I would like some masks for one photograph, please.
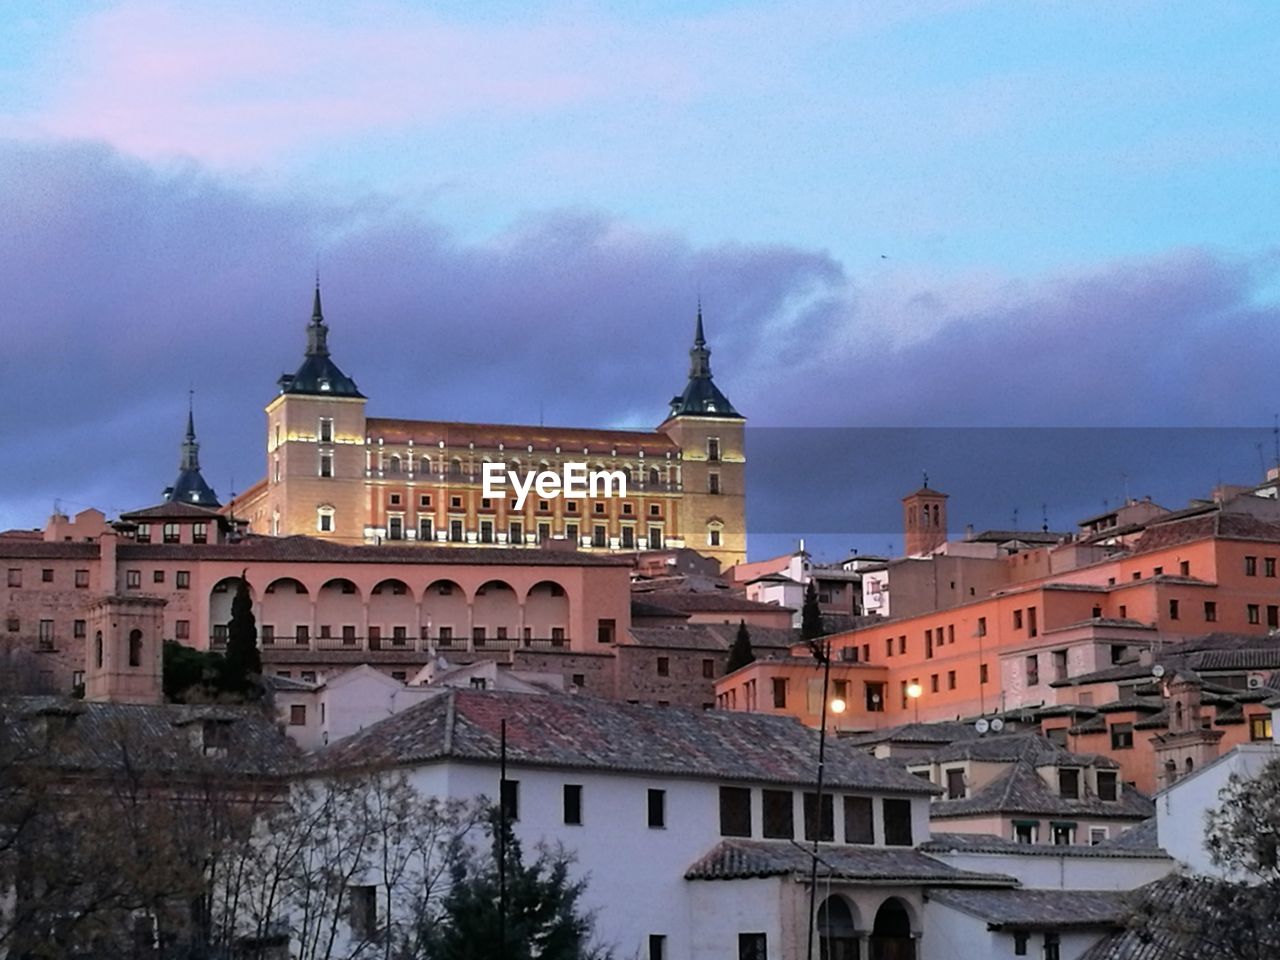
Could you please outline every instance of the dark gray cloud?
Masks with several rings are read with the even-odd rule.
[[[206,476],[225,496],[232,474],[241,489],[263,471],[263,415],[279,373],[298,364],[310,305],[310,274],[319,254],[334,355],[368,395],[373,415],[513,421],[579,424],[654,425],[683,381],[695,297],[702,292],[719,382],[754,424],[771,426],[1229,424],[1269,422],[1274,407],[1268,377],[1280,358],[1279,312],[1262,294],[1274,265],[1189,250],[1029,284],[970,287],[962,280],[896,277],[893,292],[853,276],[824,252],[762,246],[695,247],[679,236],[642,231],[596,211],[558,211],[521,221],[496,239],[464,243],[425,212],[382,197],[331,199],[232,186],[193,167],[161,172],[91,144],[49,145],[0,143],[0,318],[0,385],[6,413],[0,421],[0,526],[40,524],[55,498],[117,510],[153,503],[175,472],[187,388],[194,385]],[[806,501],[848,498],[848,470],[819,451],[806,471]],[[788,497],[785,474],[769,470],[751,495],[768,504]],[[885,464],[886,486],[906,490],[919,479],[914,466]],[[945,464],[929,465],[945,486]]]

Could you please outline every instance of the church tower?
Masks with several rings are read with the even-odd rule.
[[[946,503],[949,495],[930,488],[926,474],[922,488],[902,499],[904,514],[904,552],[906,556],[926,556],[941,546],[947,541],[947,526]]]
[[[295,373],[280,376],[278,396],[267,406],[267,497],[261,530],[272,535],[299,533],[351,543],[364,542],[367,507],[365,491],[365,398],[331,358],[328,345],[328,327],[323,314],[319,283],[317,279],[303,362]]]
[[[699,303],[688,381],[683,392],[672,399],[669,416],[657,429],[666,434],[681,448],[681,472],[682,494],[679,503],[679,527],[685,546],[720,561],[722,569],[746,560],[745,497],[745,419],[713,382],[701,308]]]
[[[162,669],[164,599],[155,597],[106,595],[89,604],[88,613],[85,670],[85,700],[99,702],[154,704],[163,702]]]
[[[181,450],[180,471],[175,483],[164,491],[163,497],[166,502],[186,503],[191,505],[213,509],[220,507],[215,491],[208,485],[202,476],[198,457],[199,445],[196,439],[192,405],[189,397],[189,405],[186,435]]]

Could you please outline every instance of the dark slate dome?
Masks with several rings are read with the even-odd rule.
[[[683,392],[672,399],[670,417],[680,415],[742,419],[729,400],[713,382],[709,360],[711,350],[706,346],[700,305],[697,316],[694,345],[690,351],[691,363],[689,380]]]
[[[327,345],[328,328],[323,318],[319,285],[317,281],[314,298],[313,315],[307,328],[308,342],[304,361],[295,373],[282,375],[279,381],[280,393],[321,395],[362,398],[354,380],[341,371],[331,358]]]

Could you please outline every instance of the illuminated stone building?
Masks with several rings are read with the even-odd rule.
[[[523,548],[559,544],[593,552],[617,552],[689,546],[729,567],[746,557],[744,419],[714,383],[699,309],[687,386],[671,402],[667,417],[652,431],[480,424],[367,416],[365,396],[332,359],[317,286],[304,361],[295,373],[281,376],[278,395],[267,405],[267,476],[228,507],[256,533],[284,536],[302,534],[348,544],[377,544],[393,541]],[[499,463],[521,476],[531,471],[560,471],[567,462],[585,463],[590,470],[620,471],[627,479],[627,496],[578,499],[529,497],[520,509],[513,498],[483,498],[484,463]]]

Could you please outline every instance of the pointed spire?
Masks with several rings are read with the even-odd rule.
[[[324,320],[321,301],[319,273],[317,269],[316,281],[311,322],[308,326],[308,342],[306,355],[310,357],[325,356],[329,353],[327,345],[327,325]]]
[[[195,442],[195,432],[193,416],[193,402],[194,390],[189,388],[188,395],[188,411],[186,440],[189,442]]]
[[[697,303],[697,314],[695,335],[694,342],[695,347],[700,347],[705,346],[705,339],[703,327],[701,300],[699,295]]]
[[[166,501],[182,502],[216,509],[219,505],[215,492],[207,484],[201,475],[198,453],[199,448],[194,425],[193,400],[194,391],[188,390],[188,412],[185,438],[181,446],[181,454],[179,474],[173,486],[166,489],[163,495]]]
[[[193,411],[193,390],[189,390],[187,426],[185,438],[181,448],[180,471],[199,471],[198,453],[199,447],[195,433]]]
[[[691,359],[690,374],[690,379],[708,379],[712,376],[709,361],[711,351],[706,347],[700,298],[699,296],[696,321],[694,342],[690,354]]]
[[[697,304],[694,339],[690,354],[689,380],[683,392],[672,399],[670,416],[690,415],[740,418],[726,396],[713,384],[710,363],[711,350],[707,346],[702,313],[701,298],[699,293]]]

